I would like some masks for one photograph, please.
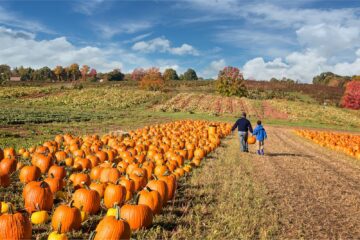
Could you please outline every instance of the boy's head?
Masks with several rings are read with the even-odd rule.
[[[262,124],[261,120],[258,120],[257,123],[257,125],[261,125]]]

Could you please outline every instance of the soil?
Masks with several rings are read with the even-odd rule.
[[[315,239],[360,239],[360,164],[356,160],[341,153],[330,150],[317,145],[294,134],[290,129],[267,127],[269,137],[265,144],[266,156],[253,157],[253,172],[255,180],[264,185],[279,217],[279,230],[280,238],[292,239],[296,238]]]
[[[273,107],[271,105],[268,101],[263,101],[263,105],[264,117],[273,119],[277,119],[284,120],[288,119],[288,114],[285,113],[280,111]]]

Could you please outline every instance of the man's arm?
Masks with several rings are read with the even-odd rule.
[[[238,125],[238,119],[233,126],[231,130],[232,131],[234,131]]]
[[[253,133],[253,129],[250,121],[249,122],[249,130],[252,134]]]

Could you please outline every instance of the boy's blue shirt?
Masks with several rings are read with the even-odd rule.
[[[267,134],[265,130],[262,125],[256,125],[258,126],[254,129],[253,134],[254,135],[256,135],[256,139],[259,141],[262,141],[267,138]]]

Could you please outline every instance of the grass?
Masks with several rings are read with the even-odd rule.
[[[221,147],[202,162],[202,167],[194,171],[191,177],[187,178],[180,187],[174,207],[170,206],[166,209],[166,214],[159,216],[155,219],[155,225],[150,230],[137,232],[135,235],[137,239],[255,239],[271,239],[276,237],[278,229],[277,221],[278,217],[274,211],[271,203],[266,197],[266,190],[255,182],[252,177],[252,160],[248,157],[242,157],[239,152],[239,146],[236,138],[232,137],[229,139],[225,140]]]

